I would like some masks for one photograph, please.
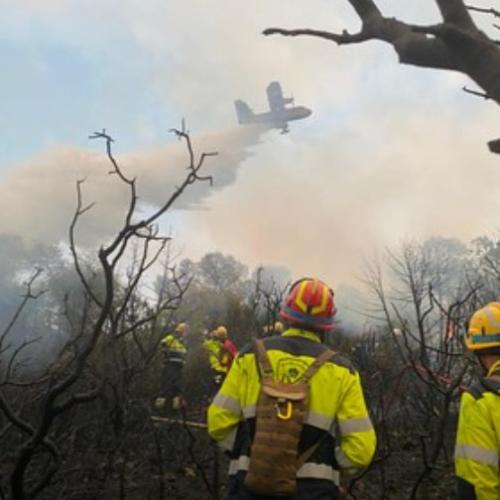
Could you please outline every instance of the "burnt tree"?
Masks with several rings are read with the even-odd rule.
[[[495,16],[497,12],[493,9],[484,9],[468,6],[461,0],[434,0],[441,14],[441,21],[433,25],[423,26],[407,23],[391,17],[385,17],[375,0],[347,0],[356,12],[362,23],[360,31],[356,33],[349,33],[346,29],[340,33],[307,28],[287,29],[274,27],[263,30],[265,35],[280,34],[286,36],[313,36],[333,42],[339,45],[354,44],[374,40],[385,42],[391,45],[397,54],[400,63],[434,69],[458,71],[472,79],[484,92],[472,92],[500,104],[500,48],[497,41],[491,38],[479,28],[471,15],[472,12],[488,13]],[[491,152],[500,153],[500,138],[488,143]]]

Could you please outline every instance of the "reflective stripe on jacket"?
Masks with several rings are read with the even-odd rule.
[[[161,346],[165,354],[166,358],[166,362],[173,363],[179,363],[184,364],[187,351],[185,346],[179,338],[172,334],[169,334],[163,338],[161,342]]]
[[[500,470],[499,466],[500,444],[500,378],[491,377],[496,371],[500,377],[500,360],[491,369],[488,377],[475,384],[466,392],[462,395],[456,440],[455,457],[455,470],[458,481],[458,499],[466,499],[489,500],[500,499]]]
[[[335,355],[323,365],[309,382],[310,392],[309,409],[302,432],[298,452],[302,453],[319,443],[315,450],[298,472],[298,478],[324,479],[338,483],[340,468],[352,469],[365,468],[371,461],[375,450],[376,438],[366,407],[358,374],[349,362],[339,354]],[[208,410],[208,431],[210,436],[231,452],[230,475],[248,469],[250,445],[255,429],[256,406],[260,390],[259,375],[252,346],[241,351],[235,360],[225,381]],[[264,342],[276,376],[281,380],[292,382],[298,379],[318,355],[326,349],[315,334],[301,330],[289,329],[282,336],[265,338]]]
[[[223,348],[221,344],[218,340],[214,339],[208,339],[203,342],[203,346],[208,352],[208,357],[211,368],[216,372],[225,375],[228,371],[228,367],[223,365],[221,361],[222,360]]]

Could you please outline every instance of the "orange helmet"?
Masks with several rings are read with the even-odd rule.
[[[325,283],[317,279],[305,278],[294,283],[282,306],[280,313],[281,318],[291,324],[304,327],[308,327],[314,330],[328,331],[334,329],[334,317],[336,313],[336,309],[334,305],[334,293]]]

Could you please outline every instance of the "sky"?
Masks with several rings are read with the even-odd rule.
[[[172,233],[183,256],[195,259],[210,251],[228,252],[248,265],[285,265],[295,276],[316,275],[335,285],[356,282],[362,260],[405,239],[421,239],[438,235],[466,240],[497,231],[500,205],[498,158],[488,152],[485,143],[498,135],[498,113],[494,105],[461,92],[462,85],[474,86],[466,76],[399,65],[393,49],[379,42],[340,47],[320,39],[264,37],[260,31],[271,26],[357,31],[360,23],[346,1],[256,0],[249,2],[228,2],[221,0],[98,0],[0,0],[0,59],[2,63],[0,129],[0,232],[50,242],[64,241],[76,202],[75,181],[85,177],[84,199],[97,205],[81,222],[78,235],[79,244],[98,247],[119,226],[126,201],[125,192],[108,173],[103,143],[88,138],[93,132],[104,128],[115,138],[114,153],[127,174],[137,176],[140,197],[146,211],[166,199],[185,173],[185,148],[168,132],[185,118],[197,153],[216,151],[219,156],[208,159],[203,171],[214,176],[214,186],[195,185],[162,222],[162,227]],[[266,109],[265,87],[271,81],[280,80],[285,93],[314,111],[308,119],[290,124],[290,134],[237,125],[233,101],[241,97],[257,112]],[[379,0],[383,13],[414,23],[431,24],[440,20],[433,1],[406,2]]]

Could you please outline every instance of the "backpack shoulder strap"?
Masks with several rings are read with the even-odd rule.
[[[259,370],[262,378],[269,379],[273,378],[273,370],[266,348],[262,339],[256,339],[255,343],[256,351],[256,356],[258,363]]]
[[[500,375],[499,371],[494,373],[488,377],[483,378],[481,381],[482,386],[487,390],[497,395],[500,395]]]
[[[312,376],[318,371],[320,367],[334,355],[337,353],[333,350],[327,349],[318,356],[317,356],[313,362],[308,368],[301,378],[300,381],[308,383]],[[307,461],[313,454],[319,446],[323,438],[321,438],[309,448],[305,450],[302,454],[298,456],[297,463],[297,469],[298,469],[307,462]]]
[[[334,355],[335,355],[335,351],[327,349],[315,358],[313,362],[303,374],[300,380],[306,383],[308,383],[312,376],[317,372],[320,367]]]

